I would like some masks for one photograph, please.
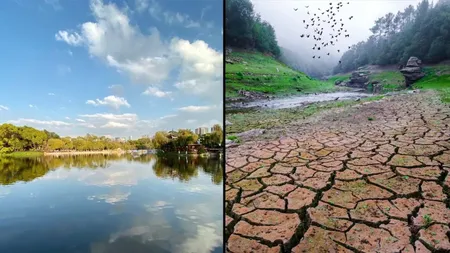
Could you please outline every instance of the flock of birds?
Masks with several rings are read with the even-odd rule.
[[[344,36],[346,38],[350,37],[347,30],[344,27],[343,18],[337,18],[336,15],[345,4],[341,1],[334,6],[330,1],[328,9],[322,11],[319,7],[318,9],[319,13],[313,13],[312,15],[308,9],[307,14],[311,16],[311,19],[307,20],[303,20],[303,24],[306,24],[305,29],[313,29],[312,34],[303,34],[299,37],[304,38],[308,38],[312,37],[317,42],[312,49],[324,52],[326,47],[336,46],[336,42],[338,42],[338,38]],[[329,37],[327,39],[324,35],[324,26],[330,25],[333,33],[329,33]],[[321,59],[321,56],[317,54],[317,59]],[[350,21],[354,16],[349,16]],[[294,8],[294,12],[298,10],[298,8]],[[307,10],[310,6],[305,6]],[[341,49],[337,49],[338,54]],[[329,57],[330,52],[326,53]],[[352,47],[348,46],[348,50]],[[316,58],[315,54],[312,58]],[[346,5],[350,4],[348,1]]]

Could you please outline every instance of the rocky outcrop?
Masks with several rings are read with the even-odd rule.
[[[361,69],[357,71],[353,72],[348,81],[344,81],[340,80],[335,81],[335,85],[342,86],[352,87],[357,88],[366,88],[369,82],[369,72]]]
[[[403,75],[405,78],[405,82],[407,87],[409,87],[415,82],[420,79],[424,77],[425,75],[422,70],[422,64],[421,60],[416,57],[410,57],[405,67],[400,70],[400,71]]]

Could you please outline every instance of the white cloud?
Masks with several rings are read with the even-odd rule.
[[[70,120],[72,118],[68,117],[65,117],[66,120]]]
[[[213,108],[215,108],[215,106],[188,106],[184,107],[178,108],[178,110],[188,112],[203,112],[211,110]]]
[[[84,123],[82,122],[87,122],[85,120],[81,119],[76,119],[76,121]]]
[[[29,119],[21,118],[17,120],[12,120],[8,121],[9,123],[14,124],[21,125],[28,124],[42,126],[54,126],[58,127],[63,126],[70,126],[71,124],[66,122],[60,121],[51,121],[53,120],[47,121],[33,119]]]
[[[124,193],[117,192],[117,193],[110,194],[96,195],[90,196],[86,199],[91,200],[95,200],[95,199],[99,200],[103,200],[105,203],[112,204],[117,204],[115,203],[126,201],[131,194],[130,192]]]
[[[10,109],[6,106],[2,105],[0,105],[0,111],[4,110],[7,111]]]
[[[32,108],[37,108],[37,106],[35,105],[29,104],[29,107]]]
[[[172,114],[174,115],[167,115],[160,117],[161,120],[171,118],[178,116],[176,115]]]
[[[154,0],[152,0],[149,10],[150,15],[154,18],[159,21],[163,21],[168,24],[171,25],[178,25],[182,26],[186,28],[200,28],[201,24],[197,21],[192,20],[190,16],[186,14],[182,14],[178,12],[167,11],[162,8],[159,4],[159,3]]]
[[[49,96],[55,96],[55,94],[53,93],[48,93]]]
[[[131,107],[130,105],[125,98],[121,97],[117,97],[117,96],[116,96],[113,95],[105,97],[102,101],[101,99],[92,100],[88,100],[87,99],[86,104],[88,104],[96,106],[109,106],[113,108],[118,109],[122,106],[127,107]]]
[[[128,113],[122,114],[101,113],[100,113],[96,113],[98,114],[87,114],[79,115],[80,117],[92,119],[97,120],[106,120],[121,121],[132,122],[137,120],[138,118],[139,117],[135,114]]]
[[[56,35],[58,40],[64,41],[70,45],[75,46],[82,45],[86,47],[91,55],[100,58],[108,65],[115,68],[118,72],[128,75],[133,82],[152,86],[156,83],[163,83],[168,77],[172,70],[181,67],[181,71],[179,74],[177,87],[181,90],[188,93],[207,95],[206,97],[216,100],[222,98],[222,72],[223,60],[222,53],[213,49],[203,41],[196,41],[192,43],[175,37],[168,43],[162,41],[157,28],[151,28],[148,34],[143,34],[138,27],[131,24],[128,16],[113,3],[106,4],[99,0],[91,0],[91,10],[95,21],[82,23],[79,30],[70,32],[66,30],[60,31]],[[182,23],[188,26],[197,26],[184,14],[165,12],[154,0],[149,7],[150,14],[158,18],[174,23]],[[145,2],[137,1],[137,4],[144,4],[145,7]]]
[[[116,122],[112,122],[112,121],[107,123],[104,125],[100,127],[103,128],[126,128],[130,127],[130,125],[122,123]]]
[[[195,123],[198,121],[195,119],[189,119],[185,121],[190,124]]]
[[[68,50],[68,54],[71,56],[73,56],[73,52],[70,50]]]
[[[169,91],[163,91],[156,87],[148,87],[143,93],[143,94],[148,95],[150,95],[162,98],[165,97],[171,97],[169,96],[173,93]]]
[[[68,31],[60,31],[56,34],[55,35],[55,39],[59,41],[63,41],[69,44],[69,45],[76,46],[81,45],[82,42],[83,44],[83,39],[78,33],[74,32],[70,34],[69,33]]]
[[[187,93],[202,95],[206,95],[214,100],[221,99],[222,97],[223,56],[222,52],[218,52],[211,48],[203,41],[196,41],[192,43],[188,41],[179,39],[173,39],[171,43],[171,50],[177,54],[182,60],[179,82],[175,84],[175,87]]]
[[[204,16],[207,11],[211,9],[211,6],[206,6],[208,7],[202,8],[201,12],[201,16],[200,19],[203,20]]]
[[[136,10],[137,8],[138,12],[142,12],[148,8],[149,4],[149,0],[135,0]]]

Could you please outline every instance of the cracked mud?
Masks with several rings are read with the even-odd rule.
[[[403,95],[346,109],[315,122],[297,122],[285,127],[288,131],[283,135],[264,140],[254,140],[235,147],[228,148],[226,154],[226,251],[234,253],[257,252],[450,252],[450,107],[440,103],[434,92],[423,92],[416,94]],[[369,122],[368,117],[375,119]]]

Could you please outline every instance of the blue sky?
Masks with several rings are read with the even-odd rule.
[[[135,137],[161,130],[207,126],[222,122],[222,75],[223,61],[222,28],[223,2],[218,0],[64,0],[4,0],[0,9],[0,33],[4,35],[0,41],[2,50],[0,84],[0,123],[8,122],[17,125],[27,125],[41,129],[47,129],[65,136],[90,134]]]

